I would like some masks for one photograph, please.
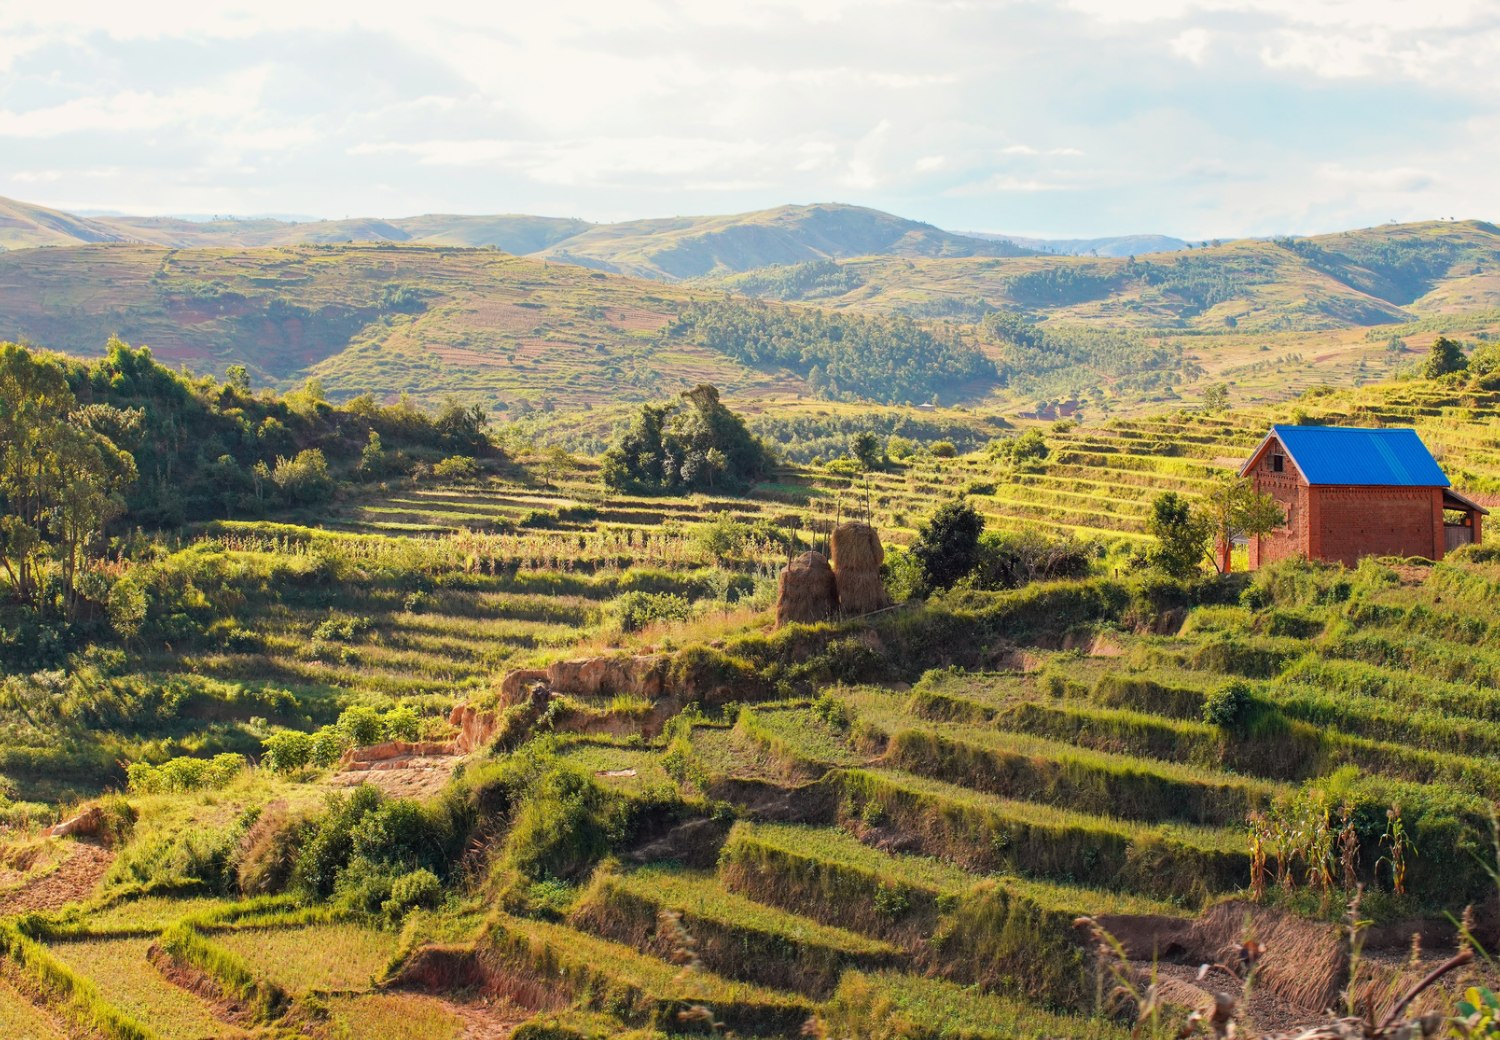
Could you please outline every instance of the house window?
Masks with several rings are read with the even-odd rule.
[[[1279,473],[1284,472],[1285,466],[1285,456],[1281,454],[1271,454],[1271,468],[1273,472]]]

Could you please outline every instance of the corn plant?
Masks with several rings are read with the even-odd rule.
[[[1415,856],[1419,853],[1404,826],[1399,805],[1394,805],[1387,812],[1388,828],[1381,838],[1381,844],[1390,850],[1376,864],[1377,870],[1382,862],[1390,868],[1393,892],[1400,897],[1406,893],[1406,883],[1408,868],[1407,855]]]

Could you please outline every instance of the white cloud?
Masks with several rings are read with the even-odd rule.
[[[1173,53],[1195,65],[1201,65],[1205,60],[1213,37],[1209,31],[1201,27],[1194,27],[1182,31],[1169,42],[1169,46]]]
[[[58,5],[0,3],[0,128],[11,190],[38,192],[37,201],[127,209],[400,213],[409,210],[565,212],[594,217],[719,210],[829,197],[870,204],[951,226],[1048,226],[1077,235],[1154,229],[1203,237],[1306,227],[1329,219],[1385,219],[1396,205],[1500,216],[1488,173],[1500,160],[1500,93],[1500,7],[1495,0],[1072,0],[1050,5],[1027,0],[553,0],[549,4],[429,5],[363,0],[110,3],[76,0]],[[1422,142],[1418,170],[1409,142]]]

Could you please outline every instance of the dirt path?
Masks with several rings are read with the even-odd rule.
[[[465,1031],[461,1040],[507,1040],[518,1026],[532,1016],[533,1012],[502,1002],[490,1004],[461,1004],[448,1002],[448,1007],[465,1022]]]
[[[94,890],[112,862],[115,854],[99,845],[85,841],[58,839],[67,852],[62,862],[38,875],[21,881],[18,885],[0,892],[0,917],[36,911],[53,910],[87,898]]]
[[[1205,1010],[1211,1009],[1213,994],[1223,991],[1237,997],[1241,991],[1239,981],[1222,972],[1213,970],[1203,981],[1198,979],[1199,967],[1163,962],[1154,965],[1150,962],[1137,961],[1131,963],[1143,977],[1149,978],[1154,969],[1164,996],[1172,1003],[1190,1004]],[[1261,987],[1252,991],[1246,1012],[1242,1017],[1259,1032],[1268,1034],[1287,1032],[1326,1019],[1318,1010],[1299,1007]]]

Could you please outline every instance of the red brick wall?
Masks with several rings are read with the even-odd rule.
[[[1272,438],[1271,443],[1254,468],[1248,473],[1257,491],[1271,495],[1281,506],[1288,525],[1262,536],[1249,539],[1249,565],[1251,569],[1289,556],[1308,555],[1311,532],[1311,505],[1309,501],[1309,487],[1304,483],[1294,463],[1276,439]],[[1273,470],[1272,457],[1275,453],[1284,455],[1284,471],[1279,473]]]
[[[1441,558],[1443,553],[1442,494],[1440,489],[1420,488],[1319,486],[1311,489],[1317,505],[1319,543],[1311,554],[1323,559],[1340,561],[1352,565],[1363,555],[1390,555]]]

